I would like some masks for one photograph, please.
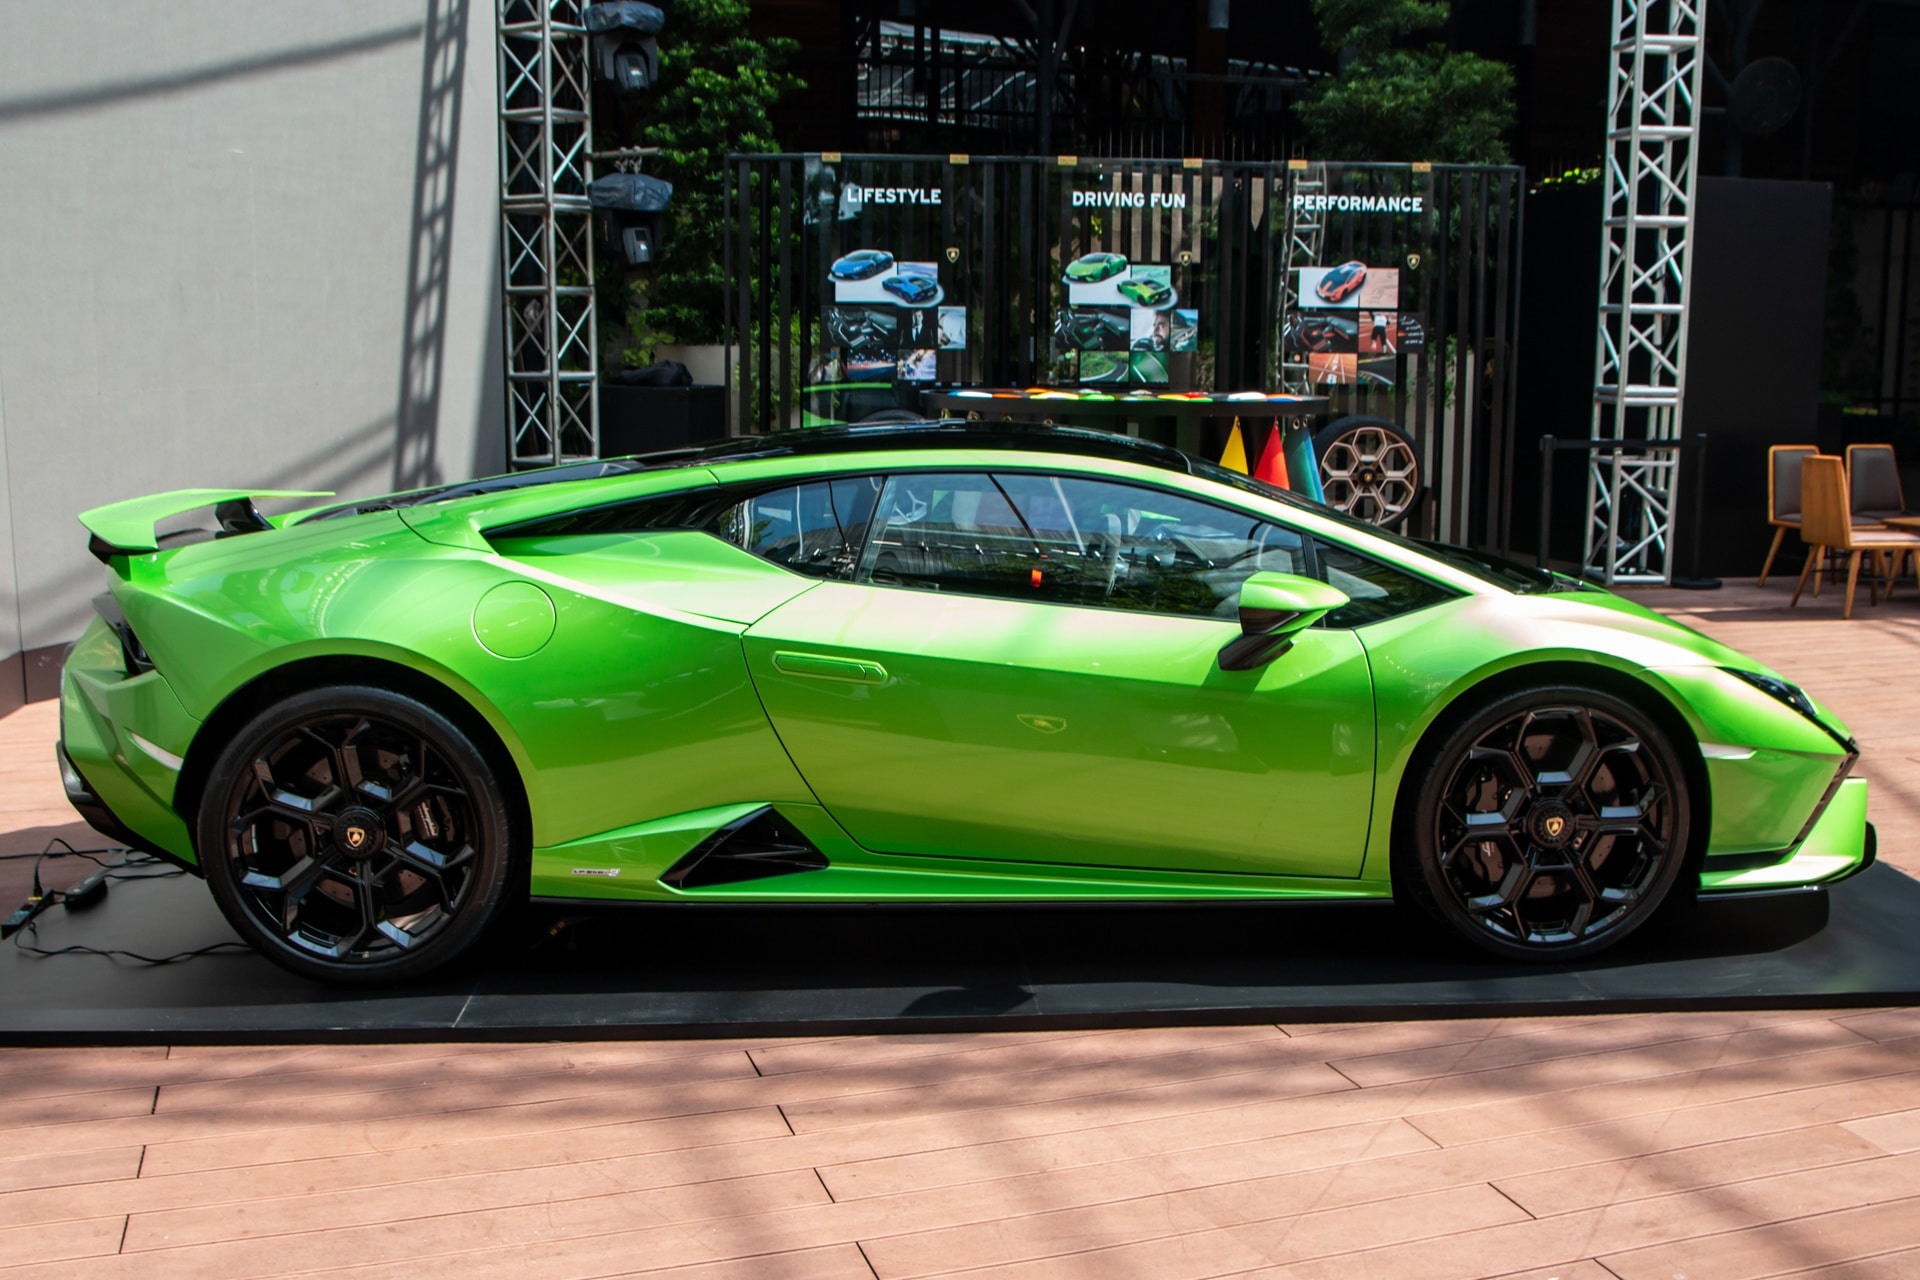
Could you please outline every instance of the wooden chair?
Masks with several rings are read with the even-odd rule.
[[[1894,447],[1888,444],[1853,444],[1845,449],[1846,467],[1854,521],[1858,525],[1906,515],[1903,492]]]
[[[1847,557],[1847,584],[1843,618],[1851,618],[1862,554],[1873,553],[1878,572],[1883,554],[1890,554],[1896,571],[1902,560],[1920,549],[1920,534],[1882,528],[1861,528],[1854,526],[1845,464],[1841,458],[1816,454],[1802,459],[1802,506],[1800,536],[1809,549],[1791,604],[1796,606],[1809,578],[1827,552]],[[1879,602],[1877,571],[1869,576],[1870,603]]]
[[[1817,453],[1815,446],[1775,445],[1768,449],[1768,520],[1776,529],[1756,585],[1764,586],[1789,528],[1799,530],[1801,523],[1801,463],[1805,457]]]

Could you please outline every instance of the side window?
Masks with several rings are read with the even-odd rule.
[[[1085,603],[1133,611],[1227,618],[1236,617],[1240,585],[1254,572],[1304,573],[1304,547],[1300,536],[1256,517],[1180,495],[1132,485],[1074,477],[1053,477],[1028,473],[998,477],[1039,538],[1066,561],[1076,557],[1087,566],[1080,579]]]
[[[880,485],[877,477],[857,477],[812,481],[763,492],[722,509],[707,526],[710,532],[763,559],[808,576],[831,578],[851,578],[873,512]]]
[[[903,473],[891,477],[879,499],[865,553],[862,578],[874,583],[1011,598],[1035,598],[1047,571],[1038,545],[993,477],[984,473]]]
[[[1323,580],[1347,594],[1351,603],[1327,615],[1323,625],[1339,628],[1355,627],[1393,617],[1453,598],[1453,592],[1337,544],[1316,540],[1315,549]]]
[[[878,583],[1136,611],[1228,618],[1234,616],[1240,584],[1254,571],[1305,572],[1300,536],[1254,517],[1154,489],[1077,477],[1005,472],[895,476],[882,497],[867,552],[866,576]]]

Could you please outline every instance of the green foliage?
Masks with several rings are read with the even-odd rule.
[[[1332,49],[1351,48],[1357,57],[1372,57],[1384,52],[1396,41],[1414,32],[1443,26],[1448,16],[1447,0],[1314,0],[1313,8]]]
[[[758,40],[748,33],[748,0],[675,0],[660,40],[660,80],[651,94],[635,103],[622,145],[658,146],[660,154],[645,160],[645,171],[674,184],[674,197],[665,217],[664,242],[652,267],[634,270],[627,283],[627,324],[637,345],[622,354],[625,363],[642,363],[657,342],[710,343],[722,340],[724,239],[728,225],[724,204],[725,157],[730,153],[778,150],[768,111],[785,94],[802,86],[799,80],[779,69],[797,46],[791,39]]]
[[[1551,173],[1538,181],[1529,189],[1534,193],[1600,185],[1603,173],[1598,166],[1569,168],[1556,175]]]
[[[1312,0],[1327,46],[1343,51],[1341,74],[1318,81],[1304,96],[1298,110],[1314,155],[1344,160],[1429,161],[1452,163],[1507,163],[1510,158],[1504,136],[1513,123],[1513,76],[1507,65],[1435,43],[1419,49],[1396,47],[1394,41],[1444,24],[1448,12],[1445,0]]]

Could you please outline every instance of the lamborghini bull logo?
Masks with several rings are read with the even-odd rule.
[[[1543,825],[1546,833],[1550,839],[1558,839],[1566,828],[1567,820],[1559,815],[1552,815],[1545,818]]]
[[[347,827],[344,834],[346,844],[350,850],[357,850],[364,846],[368,838],[368,834],[365,828],[357,826]]]

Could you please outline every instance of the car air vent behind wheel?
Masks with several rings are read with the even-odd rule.
[[[827,868],[829,864],[825,856],[771,806],[760,808],[709,836],[682,858],[662,876],[662,882],[676,889],[689,890]]]

